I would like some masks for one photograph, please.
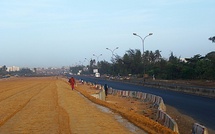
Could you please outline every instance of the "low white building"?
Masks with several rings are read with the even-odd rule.
[[[11,66],[13,67],[7,67],[7,72],[9,72],[20,71],[20,68],[16,66]]]

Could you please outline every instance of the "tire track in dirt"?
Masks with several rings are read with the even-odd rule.
[[[40,81],[39,79],[39,85],[44,86],[44,82],[47,83],[48,80],[49,84],[43,89],[31,98],[27,104],[9,120],[1,127],[0,128],[0,133],[52,133],[50,134],[67,133],[67,134],[71,133],[70,130],[68,120],[68,116],[63,108],[60,107],[58,103],[58,93],[57,89],[56,82],[53,78],[47,78],[46,81]],[[37,90],[41,89],[39,86]],[[28,95],[29,97],[30,91],[26,96]]]
[[[39,89],[38,86],[36,86],[31,89],[27,89],[21,94],[19,91],[17,94],[13,95],[12,96],[7,98],[7,101],[3,102],[0,102],[0,110],[1,108],[0,115],[0,128],[5,123],[17,113],[23,109],[31,100],[32,98],[38,94],[44,89],[48,86],[41,88],[43,89]]]
[[[60,86],[58,82],[55,83],[56,87],[56,90],[53,91],[55,91],[55,95],[54,97],[56,98],[57,110],[59,114],[58,117],[59,129],[60,133],[72,134],[70,133],[72,133],[70,127],[69,116],[65,109],[60,105],[59,104],[59,93],[60,91],[58,90],[62,90],[61,84]],[[61,97],[60,99],[62,99]]]
[[[33,83],[32,81],[34,80],[23,78],[18,78],[20,79],[12,78],[14,79],[3,80],[5,81],[0,81],[0,92],[1,94],[2,90],[6,90],[15,88],[22,87],[26,85],[27,87],[29,84],[30,83],[34,84]],[[27,85],[25,84],[28,83]]]
[[[29,86],[32,87],[35,85],[39,84],[39,82],[37,81],[34,80],[36,79],[28,78],[30,79],[24,78],[20,78],[22,79],[9,79],[5,81],[0,81],[0,94],[4,92],[8,92],[7,91],[16,89],[17,91],[17,89],[29,87]]]
[[[17,95],[22,94],[26,92],[29,92],[29,90],[32,90],[37,87],[40,87],[40,85],[35,84],[33,85],[32,85],[28,86],[30,85],[23,87],[18,87],[10,90],[4,91],[4,92],[0,94],[0,102],[5,100],[9,98]]]
[[[29,86],[29,85],[24,84],[26,83],[20,84],[16,84],[15,86],[15,84],[11,86],[12,85],[5,85],[6,84],[4,83],[1,82],[0,84],[3,85],[4,84],[4,85],[5,86],[0,86],[0,94],[6,92],[10,91],[11,90],[12,90],[19,88],[17,89],[22,88]]]
[[[27,133],[56,134],[63,133],[61,134],[82,133],[132,133],[126,128],[118,122],[117,122],[113,115],[108,114],[104,113],[94,106],[92,106],[90,101],[88,101],[76,91],[72,91],[68,83],[58,79],[49,77],[44,79],[43,78],[39,79],[35,78],[35,80],[38,84],[26,91],[8,98],[4,101],[0,101],[0,124],[0,133],[11,133],[16,134]],[[28,81],[25,85],[31,85],[32,83]]]

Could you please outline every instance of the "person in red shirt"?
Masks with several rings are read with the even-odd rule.
[[[71,86],[72,90],[74,90],[75,80],[72,76],[69,80],[69,82]]]

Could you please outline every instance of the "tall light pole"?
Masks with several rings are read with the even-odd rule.
[[[99,57],[103,55],[102,54],[98,55],[98,56],[94,54],[92,55],[96,57],[97,57],[97,65],[98,63]]]
[[[85,60],[87,60],[90,66],[90,62],[86,57]]]
[[[83,66],[83,62],[81,61],[78,62],[82,65],[80,66]]]
[[[116,47],[116,48],[112,50],[108,48],[106,48],[106,49],[111,51],[112,55],[112,59],[113,59],[114,51],[120,48],[118,47]]]
[[[120,48],[118,47],[116,47],[116,48],[112,50],[108,48],[105,48],[110,51],[111,51],[112,55],[112,59],[113,61],[114,51]],[[113,75],[114,73],[114,64],[113,66]]]
[[[144,76],[143,74],[144,84],[145,82],[145,68],[144,55],[144,42],[147,37],[153,35],[153,33],[150,33],[143,38],[139,35],[135,33],[133,33],[134,36],[138,36],[142,41],[143,49],[143,57],[144,71]]]

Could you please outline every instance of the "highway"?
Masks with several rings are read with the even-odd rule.
[[[111,81],[98,78],[83,76],[73,76],[77,79],[82,79],[85,81],[103,85],[106,84],[114,89],[130,91],[139,91],[152,94],[157,95],[163,98],[165,104],[172,106],[176,108],[181,112],[193,118],[199,122],[197,123],[199,123],[213,130],[215,130],[215,98],[210,98],[192,95],[173,91],[155,88],[146,87],[137,85],[120,82]]]

